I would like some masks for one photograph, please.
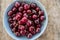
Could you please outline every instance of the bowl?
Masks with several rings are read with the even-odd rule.
[[[4,15],[3,20],[3,25],[6,31],[9,35],[10,36],[14,39],[17,40],[34,40],[41,36],[44,32],[47,26],[48,22],[48,16],[44,6],[37,0],[17,0],[13,1],[10,5],[9,3],[9,7],[8,5],[5,11],[3,17]],[[13,6],[15,1],[18,1],[22,2],[23,1],[28,3],[32,3],[32,2],[37,4],[41,9],[42,10],[44,11],[44,14],[46,18],[42,24],[43,24],[41,28],[41,32],[36,34],[31,38],[29,39],[25,37],[16,37],[12,31],[11,30],[9,26],[7,13]]]

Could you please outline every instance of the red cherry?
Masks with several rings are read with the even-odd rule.
[[[30,27],[32,24],[32,23],[29,19],[26,25]]]
[[[31,31],[31,35],[32,33],[34,36],[35,32],[36,31]]]
[[[13,19],[11,18],[9,18],[8,21],[9,23],[13,23]]]
[[[10,11],[8,12],[8,16],[10,16],[14,13],[11,11]]]
[[[26,17],[24,17],[17,23],[22,24],[24,24],[28,21]]]
[[[31,8],[36,8],[36,4],[35,3],[31,3]]]
[[[16,30],[19,32],[22,30],[18,29]]]
[[[26,4],[24,6],[25,11],[26,9],[27,11],[30,7],[30,5]]]
[[[20,5],[23,6],[27,3],[24,2]]]
[[[24,9],[23,14],[26,13],[26,9],[25,11]]]
[[[23,36],[25,36],[26,32],[26,30],[22,30],[24,31],[20,31],[20,34]]]
[[[36,33],[40,32],[40,28],[36,28]]]
[[[19,32],[21,29],[20,30],[21,26],[21,25],[19,25],[18,28]]]
[[[16,17],[13,17],[13,20],[16,20]]]
[[[33,19],[37,19],[37,15],[33,15],[32,17]]]
[[[21,25],[19,25],[18,29],[23,30],[25,30],[25,26]]]
[[[14,28],[13,27],[12,32],[16,32],[16,28]]]
[[[18,27],[18,23],[16,23],[15,26],[15,28]]]
[[[15,17],[17,15],[15,14],[14,14],[10,17]]]
[[[38,12],[40,10],[38,6],[35,10]]]
[[[16,22],[16,21],[15,21],[12,23],[15,28]]]
[[[27,13],[30,14],[31,14],[31,10],[27,10]]]
[[[40,11],[38,12],[40,16],[45,14],[44,13],[43,11],[42,11]]]
[[[21,20],[17,22],[20,24],[25,24],[24,21]]]
[[[32,10],[32,12],[33,14],[37,14],[36,10]]]
[[[19,2],[15,2],[15,7],[19,8],[18,7],[20,6],[20,3]]]
[[[28,21],[26,17],[23,17],[21,21],[23,21],[25,23]]]
[[[15,33],[16,36],[20,36],[20,33],[18,32]]]
[[[14,28],[13,24],[10,24],[10,28],[14,29],[12,28]]]
[[[18,10],[21,12],[23,11],[23,7],[21,5]]]
[[[32,37],[32,34],[30,32],[27,37],[30,38]]]
[[[17,12],[18,15],[22,16],[22,13],[21,12]]]
[[[29,33],[29,31],[26,31],[26,37]]]
[[[39,24],[39,19],[38,19],[34,21],[36,23],[34,24]]]
[[[36,29],[32,26],[30,27],[29,28],[30,33],[31,32],[35,30]]]
[[[25,13],[24,12],[23,17],[27,17],[28,19],[28,15]]]
[[[37,28],[41,28],[41,25],[39,24],[35,27]]]
[[[28,16],[28,19],[31,20],[32,20],[32,16]]]
[[[16,16],[16,20],[20,20],[21,18],[21,17],[18,13]]]
[[[11,10],[14,12],[18,11],[17,10],[15,7]]]
[[[9,18],[8,20],[9,22],[12,21],[12,18]]]
[[[42,16],[40,17],[40,21],[42,21],[46,18],[43,16]]]

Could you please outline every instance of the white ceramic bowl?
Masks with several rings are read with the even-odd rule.
[[[18,40],[34,40],[41,36],[45,30],[47,26],[48,22],[48,18],[47,13],[44,6],[37,0],[16,0],[19,1],[26,1],[27,3],[31,3],[32,2],[37,4],[44,12],[44,14],[46,18],[44,22],[43,23],[42,27],[41,28],[41,32],[36,34],[31,38],[29,39],[25,37],[16,37],[12,31],[11,30],[9,26],[7,13],[13,6],[15,1],[14,1],[8,6],[7,7],[5,11],[3,17],[4,15],[3,20],[3,25],[6,31],[13,39]]]

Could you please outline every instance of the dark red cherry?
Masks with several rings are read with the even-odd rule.
[[[20,3],[19,2],[15,2],[15,7],[19,8],[18,7],[20,6]]]
[[[10,16],[14,13],[11,11],[10,11],[8,12],[8,16]]]
[[[27,37],[30,38],[32,38],[32,34],[30,32]]]
[[[40,17],[40,21],[42,21],[46,18],[43,16],[42,16]]]
[[[23,7],[21,5],[18,10],[21,12],[23,11]]]
[[[36,8],[36,4],[34,3],[29,4],[31,5],[31,8]]]
[[[25,10],[27,10],[31,7],[30,6],[29,4],[25,4],[24,7]]]

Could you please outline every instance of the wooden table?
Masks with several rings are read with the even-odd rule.
[[[49,20],[48,21],[48,25],[46,30],[43,34],[42,36],[35,40],[60,40],[60,0],[39,0],[45,7],[47,11]],[[5,8],[13,1],[11,0],[0,0],[0,40],[14,40],[8,35],[3,27],[2,21],[3,19],[3,14],[5,10]]]

